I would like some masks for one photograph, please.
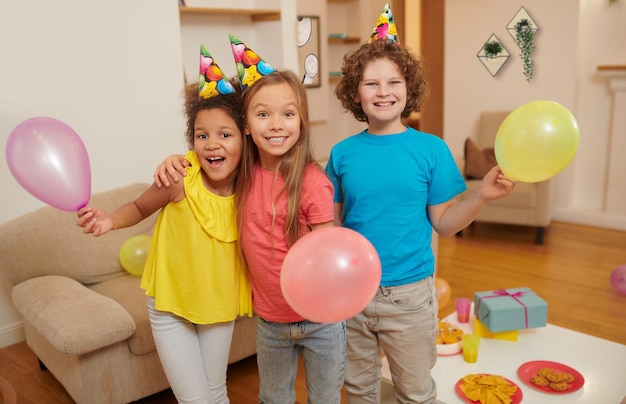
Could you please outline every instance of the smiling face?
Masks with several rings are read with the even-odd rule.
[[[282,156],[286,154],[299,140],[301,121],[296,94],[289,84],[283,82],[278,84],[266,85],[253,95],[246,110],[246,133],[250,134],[258,150],[260,163],[265,168],[271,170],[275,169]]]
[[[401,115],[406,106],[407,98],[407,91],[406,82],[397,65],[386,57],[369,61],[363,70],[362,78],[359,84],[356,100],[360,104],[368,119],[368,132],[372,134],[391,134],[403,132],[406,128],[401,121]]]
[[[222,108],[214,108],[199,111],[194,122],[194,150],[200,162],[202,169],[206,175],[204,177],[204,184],[213,193],[224,196],[232,195],[234,191],[234,183],[241,158],[243,145],[242,134],[234,120]]]

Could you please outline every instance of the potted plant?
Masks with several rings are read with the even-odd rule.
[[[498,41],[489,41],[487,42],[486,42],[483,48],[485,55],[489,58],[494,58],[496,57],[502,52],[503,48],[502,44]]]
[[[528,82],[533,78],[533,71],[534,63],[530,56],[535,49],[534,38],[535,31],[531,22],[527,19],[522,19],[515,24],[515,38],[517,43],[520,48],[521,52],[520,56],[523,62],[524,68],[523,72]]]

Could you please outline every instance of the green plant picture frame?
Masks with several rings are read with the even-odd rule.
[[[535,35],[539,28],[535,21],[531,17],[524,7],[522,6],[507,25],[506,28],[520,49],[520,58],[522,59],[523,67],[523,73],[529,83],[534,75],[534,61],[531,56],[536,47],[535,44]]]
[[[494,78],[498,74],[510,57],[510,54],[498,37],[493,32],[490,37],[485,41],[476,55],[479,60]]]

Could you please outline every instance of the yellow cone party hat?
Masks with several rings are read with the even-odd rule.
[[[373,30],[368,41],[368,43],[375,40],[384,39],[388,39],[395,43],[399,43],[399,39],[396,27],[389,4],[390,3],[386,3],[382,11],[377,20],[376,25]]]

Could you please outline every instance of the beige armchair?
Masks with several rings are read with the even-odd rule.
[[[476,218],[475,222],[499,223],[526,226],[531,226],[536,228],[535,244],[543,244],[544,229],[549,226],[552,218],[554,195],[554,180],[552,179],[537,183],[517,183],[513,192],[509,197],[494,201],[485,207]],[[462,200],[479,186],[482,178],[467,178],[470,176],[481,177],[475,173],[480,170],[481,165],[483,169],[495,165],[495,157],[493,157],[493,149],[496,135],[501,123],[508,115],[510,111],[487,111],[480,114],[477,132],[470,139],[466,144],[465,157],[458,162],[460,170],[465,176],[468,189],[458,197]],[[461,236],[463,232],[459,232],[456,236]]]
[[[83,234],[76,225],[76,214],[45,207],[4,223],[0,224],[0,272],[13,286],[11,296],[17,311],[22,315],[26,341],[38,358],[43,369],[48,369],[65,388],[71,397],[79,404],[118,404],[131,402],[164,390],[169,386],[158,357],[151,331],[144,291],[139,287],[140,277],[131,275],[121,267],[118,259],[120,247],[128,238],[141,234],[151,234],[157,214],[130,228],[117,230],[98,238]],[[236,321],[230,355],[229,364],[256,353],[256,318],[241,317]],[[149,184],[134,184],[95,194],[89,203],[109,211],[123,203],[135,199]]]

